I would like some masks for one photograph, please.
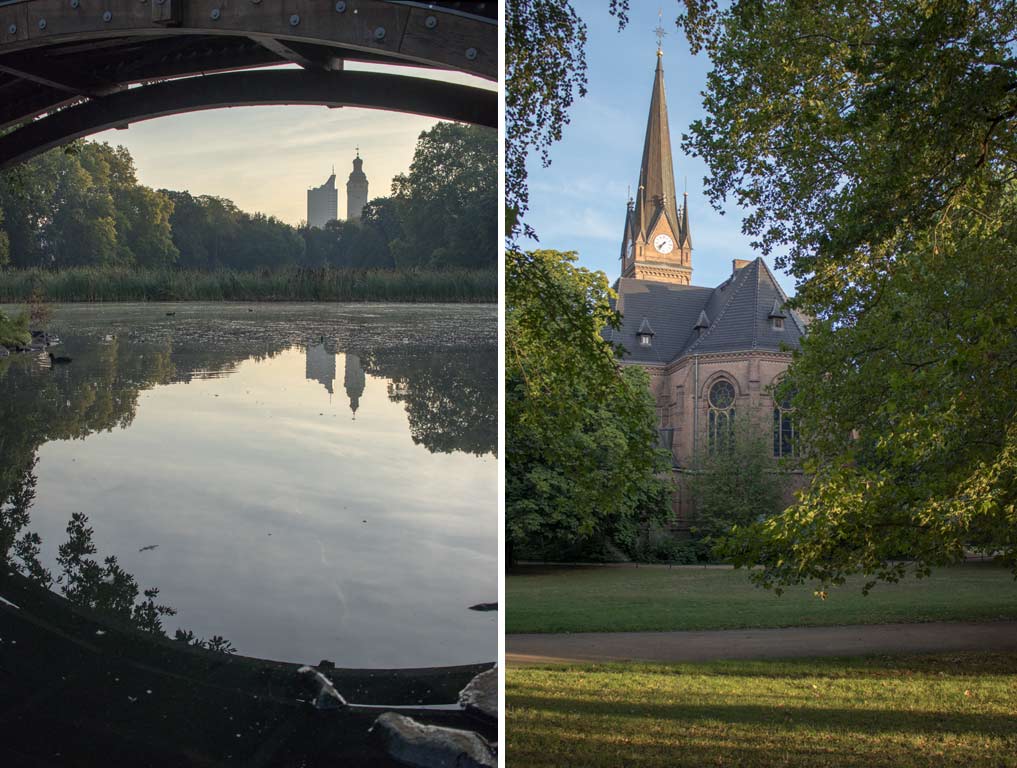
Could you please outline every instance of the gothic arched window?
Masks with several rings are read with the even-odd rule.
[[[794,420],[794,411],[792,403],[793,393],[788,393],[783,399],[774,401],[773,418],[773,455],[777,458],[796,455],[797,451],[796,444],[797,440],[796,427]]]
[[[723,450],[730,450],[733,445],[733,440],[735,389],[732,383],[724,378],[714,383],[709,390],[708,401],[709,408],[708,417],[708,450],[711,455]]]

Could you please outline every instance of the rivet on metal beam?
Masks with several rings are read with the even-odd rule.
[[[425,18],[425,25],[427,29],[432,29],[436,28],[438,24],[438,19],[432,15]]]
[[[80,6],[80,0],[70,0],[70,7],[73,9],[78,9]]]
[[[384,27],[379,26],[375,29],[374,34],[374,38],[379,41],[383,40],[386,35],[386,31]]]
[[[38,20],[38,26],[39,30],[45,30],[47,25],[46,19],[42,18]]]
[[[111,11],[106,10],[103,14],[103,21],[107,23],[111,21],[113,16]]]
[[[466,50],[465,55],[468,60],[474,60],[478,57],[478,52],[476,48],[471,47]]]
[[[344,0],[340,0],[335,3],[335,11],[339,13],[344,13],[347,9],[347,4]]]
[[[289,22],[290,26],[298,26],[300,23],[300,16],[296,14],[290,15]]]
[[[8,33],[11,35],[15,35],[17,31],[17,25],[13,23],[9,25],[8,29]]]
[[[213,21],[218,21],[221,16],[221,10],[218,8],[213,8],[211,11],[210,16]]]

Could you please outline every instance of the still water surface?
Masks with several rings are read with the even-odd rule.
[[[38,562],[56,578],[61,569],[56,557],[73,514],[85,514],[98,560],[112,555],[141,588],[159,587],[157,602],[177,610],[161,620],[170,638],[178,628],[199,638],[222,637],[243,655],[313,663],[326,658],[343,667],[397,667],[450,665],[493,660],[497,652],[496,614],[471,611],[469,605],[497,600],[496,449],[497,423],[496,310],[491,306],[177,304],[60,307],[50,324],[63,343],[51,351],[73,358],[70,364],[47,365],[49,358],[16,356],[0,363],[0,459],[9,488],[16,473],[35,480],[35,499],[17,537],[36,532],[41,540]]]

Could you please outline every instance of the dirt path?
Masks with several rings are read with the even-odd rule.
[[[993,622],[944,622],[706,631],[589,633],[559,634],[510,634],[506,636],[506,662],[511,665],[558,663],[627,661],[690,662],[724,659],[747,659],[975,651],[1017,651],[1017,621]]]

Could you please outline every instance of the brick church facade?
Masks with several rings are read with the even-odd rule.
[[[792,414],[773,399],[770,390],[786,369],[806,330],[804,319],[786,306],[787,297],[762,259],[734,260],[730,276],[717,287],[702,287],[692,284],[692,240],[687,193],[677,205],[665,93],[662,53],[658,53],[636,198],[628,201],[621,250],[621,275],[616,283],[616,306],[623,318],[620,329],[606,332],[607,339],[624,347],[623,364],[643,366],[649,373],[657,407],[662,444],[671,449],[676,487],[674,506],[676,527],[688,526],[691,507],[683,478],[699,457],[719,449],[729,439],[736,420],[746,419],[771,433],[775,472],[778,459],[793,453],[794,431]]]

